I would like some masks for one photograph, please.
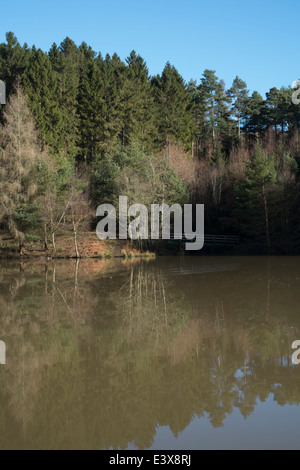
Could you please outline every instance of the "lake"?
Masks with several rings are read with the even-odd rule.
[[[5,345],[5,364],[0,364],[0,449],[300,449],[300,366],[292,362],[292,343],[300,338],[300,257],[240,257],[178,256],[144,260],[122,260],[0,261],[0,339]]]

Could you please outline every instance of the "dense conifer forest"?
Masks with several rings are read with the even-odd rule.
[[[300,106],[292,103],[292,87],[273,88],[263,97],[257,92],[249,93],[246,82],[237,76],[231,85],[225,84],[213,70],[199,69],[199,78],[186,83],[175,67],[168,62],[160,75],[150,76],[145,59],[133,50],[124,62],[117,54],[103,56],[85,43],[78,46],[68,37],[59,45],[54,43],[48,52],[20,43],[11,31],[0,45],[0,79],[6,83],[7,101],[0,111],[0,224],[21,244],[27,238],[44,237],[46,243],[55,243],[55,234],[61,231],[94,230],[96,206],[105,202],[117,205],[119,195],[127,195],[130,203],[205,204],[205,233],[238,235],[249,253],[300,253],[300,192],[299,188],[300,142],[299,130]]]

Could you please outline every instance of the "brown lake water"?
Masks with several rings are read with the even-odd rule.
[[[134,261],[68,260],[53,262],[0,262],[0,340],[5,343],[5,364],[0,364],[0,449],[277,449],[300,449],[300,366],[292,363],[292,343],[300,338],[300,257],[192,257],[164,257],[153,260]]]

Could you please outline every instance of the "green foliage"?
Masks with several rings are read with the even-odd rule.
[[[274,201],[273,193],[274,193],[277,175],[274,156],[265,154],[264,150],[258,145],[254,156],[246,166],[246,178],[237,184],[236,189],[236,197],[237,209],[234,210],[234,214],[239,218],[238,222],[242,228],[244,234],[251,237],[264,234],[267,240],[267,244],[269,244],[270,235],[269,231],[270,219],[270,212],[273,213],[272,208]]]
[[[228,92],[229,97],[233,100],[232,107],[232,111],[233,111],[238,122],[238,133],[240,137],[241,126],[245,119],[246,115],[246,106],[248,96],[248,92],[246,83],[238,77],[236,77],[233,82],[232,86]]]
[[[31,234],[25,234],[25,240],[29,242],[36,242],[41,240],[41,237],[39,235]]]
[[[43,143],[54,153],[59,150],[59,140],[60,128],[62,124],[61,113],[59,108],[58,93],[58,83],[48,56],[43,51],[34,49],[30,53],[27,67],[22,78],[24,89],[29,99],[31,109],[34,115],[39,132]]]
[[[117,194],[117,189],[116,178],[120,173],[120,169],[117,163],[113,157],[107,154],[97,165],[94,165],[94,170],[92,175],[91,190],[91,197],[94,203],[98,205],[105,202],[112,202],[114,198]]]
[[[175,67],[168,62],[163,71],[161,77],[157,76],[152,79],[154,98],[158,108],[158,112],[157,116],[158,122],[159,143],[163,146],[167,144],[171,138],[182,143],[188,148],[190,148],[193,131],[193,119],[188,88],[183,79],[178,72]]]
[[[27,204],[25,205],[21,205],[16,211],[16,215],[15,215],[18,226],[21,231],[24,232],[31,229],[36,229],[40,228],[39,209],[41,208],[37,205],[33,204]]]
[[[78,46],[67,36],[59,45],[54,43],[47,53],[35,47],[21,46],[13,33],[9,32],[0,47],[0,61],[1,79],[6,83],[8,98],[12,95],[15,84],[19,81],[23,86],[35,124],[35,147],[38,155],[26,182],[23,177],[22,186],[29,188],[28,182],[31,177],[35,187],[35,197],[19,211],[18,223],[27,227],[36,223],[30,204],[37,204],[44,210],[48,202],[62,206],[77,168],[82,165],[89,181],[90,197],[94,205],[105,201],[117,204],[119,194],[127,194],[130,201],[148,204],[155,202],[184,203],[188,201],[205,203],[210,213],[206,215],[208,229],[218,233],[223,225],[240,234],[259,239],[265,234],[268,246],[273,239],[285,238],[300,248],[300,227],[298,223],[300,144],[299,132],[300,120],[300,107],[292,104],[292,88],[271,88],[264,99],[256,90],[249,96],[246,82],[237,76],[228,90],[214,70],[205,69],[199,81],[192,80],[187,84],[175,67],[168,62],[161,74],[151,77],[145,61],[134,49],[123,62],[117,54],[103,56],[84,43]],[[5,105],[0,110],[0,124],[5,125]],[[192,165],[186,165],[186,151],[190,154]],[[19,184],[15,175],[11,183]],[[177,154],[173,159],[172,152],[175,147]],[[14,193],[17,200],[21,193]]]
[[[166,160],[156,156],[145,154],[137,144],[133,144],[125,150],[122,146],[114,155],[106,155],[104,158],[94,165],[94,170],[92,178],[92,198],[95,204],[99,205],[105,202],[109,202],[117,205],[119,195],[128,196],[130,204],[135,203],[148,204],[165,202],[170,204],[175,203],[183,204],[188,202],[189,198],[185,185],[183,182],[169,165]]]

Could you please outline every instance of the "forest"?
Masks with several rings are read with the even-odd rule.
[[[106,202],[118,205],[119,195],[127,196],[129,203],[205,204],[205,233],[239,235],[242,251],[249,253],[295,254],[300,252],[300,173],[300,138],[299,134],[300,106],[292,103],[292,87],[271,88],[264,98],[256,91],[250,94],[245,81],[237,76],[229,87],[210,69],[199,70],[199,79],[186,83],[176,68],[168,62],[160,75],[150,76],[146,61],[134,50],[123,62],[117,54],[104,56],[83,42],[79,47],[68,37],[59,45],[54,43],[48,52],[19,43],[11,31],[0,45],[0,79],[6,83],[7,103],[0,106],[0,228],[8,231],[21,246],[25,240],[42,238],[55,251],[55,235],[62,231],[78,232],[95,230],[97,206]]]

